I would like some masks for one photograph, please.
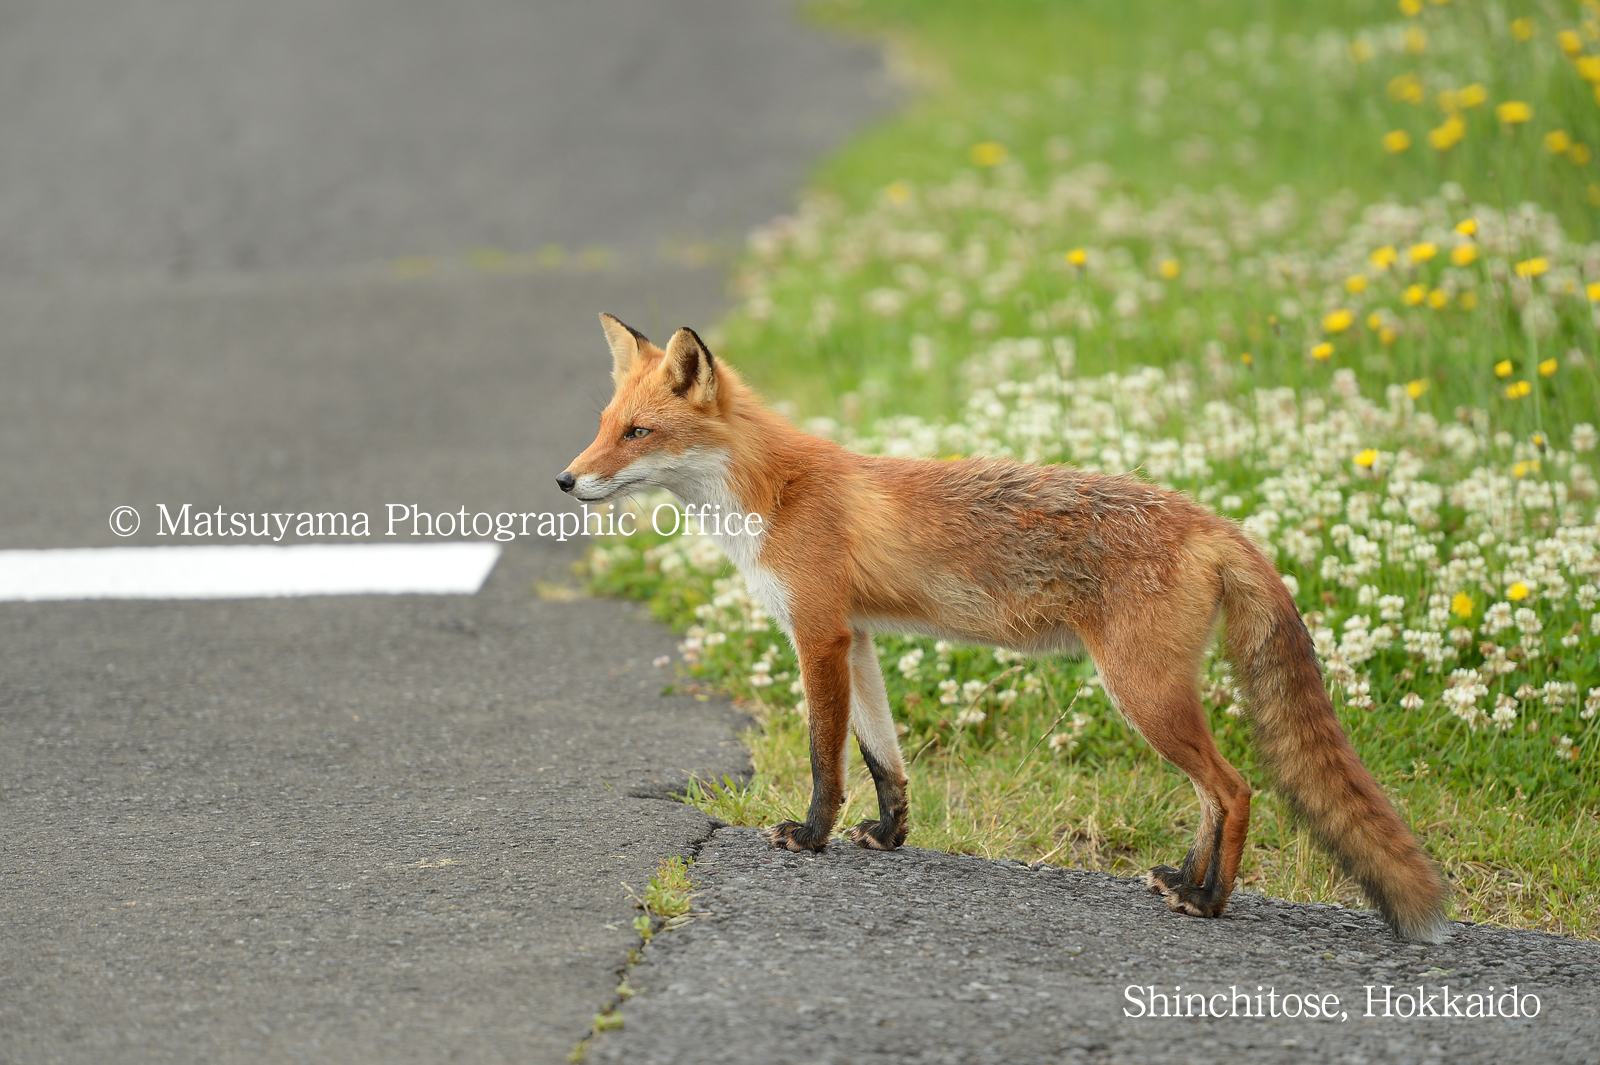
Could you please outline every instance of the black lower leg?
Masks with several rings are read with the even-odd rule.
[[[904,843],[908,829],[908,804],[904,782],[889,774],[865,746],[857,741],[865,764],[874,780],[879,805],[879,818],[875,821],[863,821],[851,830],[850,835],[858,844],[876,849],[895,849]]]
[[[1208,864],[1202,882],[1196,883],[1189,878],[1191,866],[1199,863],[1186,860],[1183,874],[1174,878],[1176,884],[1162,877],[1165,890],[1161,892],[1167,896],[1172,909],[1195,916],[1212,917],[1221,916],[1232,884],[1221,884],[1222,857],[1221,853],[1223,832],[1227,816],[1221,813],[1215,823]],[[1167,869],[1171,874],[1178,871]],[[1152,869],[1152,878],[1157,874]]]

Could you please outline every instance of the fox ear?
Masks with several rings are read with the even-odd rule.
[[[619,387],[635,363],[644,357],[642,349],[650,343],[648,339],[612,315],[603,312],[598,316],[614,359],[613,382]]]
[[[708,405],[715,402],[717,394],[717,376],[715,360],[698,335],[691,329],[685,327],[679,329],[671,338],[666,348],[662,371],[669,386],[675,394],[687,398],[696,405]]]

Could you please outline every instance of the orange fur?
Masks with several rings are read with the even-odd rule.
[[[1444,885],[1356,755],[1335,717],[1305,628],[1275,569],[1232,524],[1182,496],[1132,478],[985,458],[945,462],[863,456],[800,432],[765,408],[733,371],[713,357],[691,330],[679,330],[664,351],[605,315],[618,391],[602,415],[598,438],[561,476],[562,487],[591,502],[647,486],[668,487],[691,502],[722,501],[764,519],[758,543],[724,537],[724,546],[795,642],[809,709],[814,789],[808,818],[768,829],[773,845],[816,850],[827,845],[844,792],[844,744],[853,726],[878,788],[881,817],[848,833],[863,846],[894,847],[905,840],[905,774],[869,641],[871,629],[921,633],[1042,653],[1088,651],[1118,709],[1155,749],[1190,777],[1202,802],[1199,832],[1182,868],[1156,867],[1148,882],[1174,909],[1199,916],[1220,916],[1233,886],[1248,829],[1251,788],[1215,748],[1196,687],[1199,664],[1224,614],[1223,636],[1262,747],[1290,804],[1407,939],[1435,939],[1442,933]]]

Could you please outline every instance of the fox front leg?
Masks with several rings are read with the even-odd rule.
[[[783,821],[763,831],[763,837],[780,849],[821,851],[826,847],[845,795],[845,746],[849,730],[851,699],[850,653],[852,635],[843,625],[823,636],[809,635],[796,625],[796,643],[809,713],[810,756],[813,780],[812,800],[805,822]]]
[[[879,816],[877,820],[865,820],[846,830],[845,835],[859,846],[879,850],[894,850],[904,843],[908,830],[907,778],[899,748],[897,735],[880,666],[869,632],[854,628],[850,655],[852,690],[851,721],[865,763],[873,778],[878,800]]]

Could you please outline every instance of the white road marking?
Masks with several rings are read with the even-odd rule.
[[[328,595],[405,594],[476,594],[498,559],[501,547],[493,543],[468,541],[409,544],[336,544],[132,547],[0,551],[0,602],[99,599],[231,599]]]

